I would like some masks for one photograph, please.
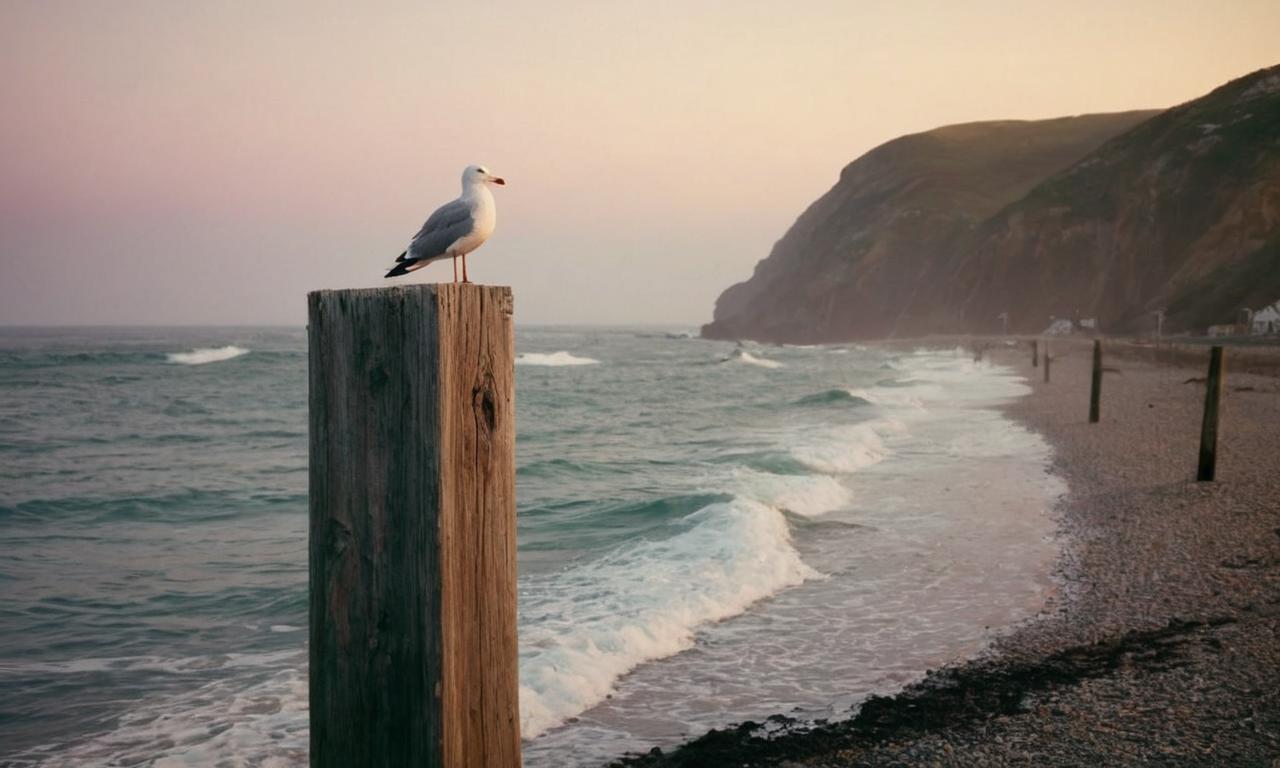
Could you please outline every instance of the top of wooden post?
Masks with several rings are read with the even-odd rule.
[[[424,294],[432,294],[465,300],[473,297],[479,299],[496,291],[500,300],[504,301],[503,311],[508,315],[513,314],[513,293],[510,286],[496,285],[492,286],[475,283],[424,283],[367,288],[320,289],[308,293],[308,304],[313,304],[323,297],[335,296],[340,299],[362,300],[381,297],[392,298],[398,295],[405,297]]]

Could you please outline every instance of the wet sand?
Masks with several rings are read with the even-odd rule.
[[[1053,341],[1052,381],[1045,385],[1025,346],[992,348],[989,355],[1029,376],[1035,392],[1007,406],[1008,414],[1045,435],[1057,450],[1052,471],[1065,479],[1071,490],[1056,507],[1063,554],[1056,570],[1060,589],[1038,619],[1013,628],[980,657],[936,670],[898,695],[869,699],[853,719],[828,725],[799,723],[783,717],[716,731],[667,754],[656,752],[618,762],[637,766],[1126,765],[1280,766],[1280,378],[1232,371],[1229,350],[1216,483],[1195,483],[1205,366],[1157,365],[1128,354],[1106,358],[1100,424],[1087,423],[1091,349],[1087,342]]]

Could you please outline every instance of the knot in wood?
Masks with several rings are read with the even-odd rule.
[[[491,375],[486,375],[485,380],[479,385],[473,388],[472,397],[472,403],[476,421],[479,430],[488,434],[493,432],[496,426],[496,406],[494,392],[494,383]]]

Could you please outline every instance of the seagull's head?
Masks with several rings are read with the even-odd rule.
[[[488,184],[505,185],[505,180],[491,173],[486,166],[478,165],[473,165],[467,167],[464,171],[462,179],[464,186],[475,184]]]

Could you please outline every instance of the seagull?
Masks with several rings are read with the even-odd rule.
[[[484,166],[470,165],[462,173],[462,193],[460,197],[439,208],[430,216],[385,277],[390,278],[419,269],[432,262],[452,256],[454,268],[454,282],[457,283],[457,259],[462,256],[462,282],[468,284],[466,255],[481,246],[493,232],[496,222],[496,206],[489,188],[490,184],[505,185],[504,179],[494,175]]]

